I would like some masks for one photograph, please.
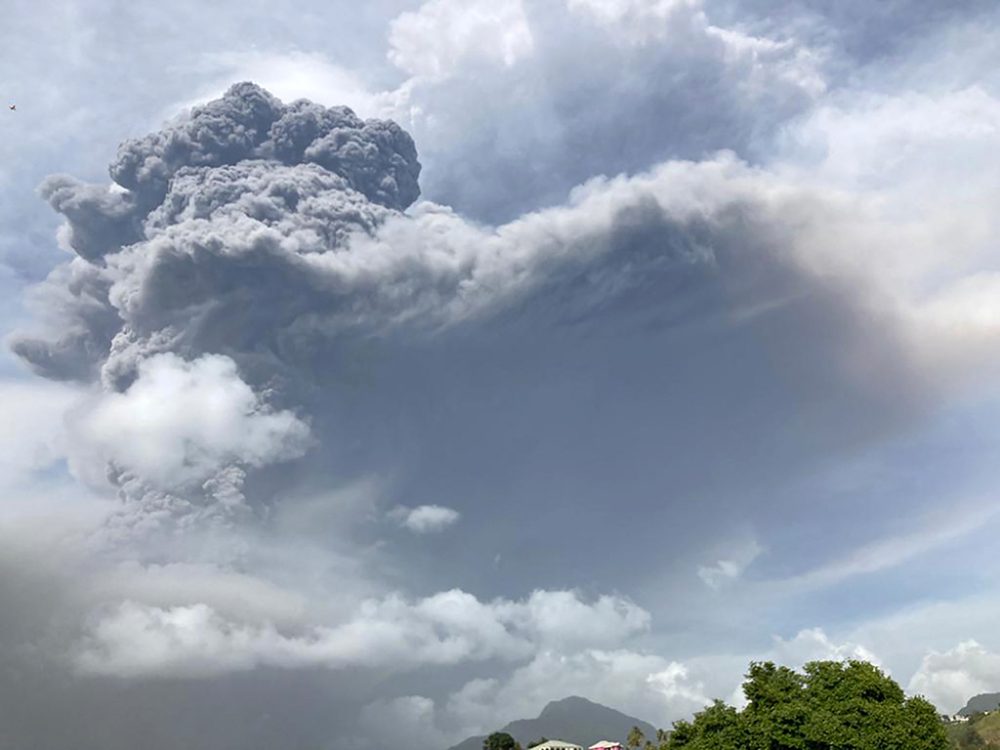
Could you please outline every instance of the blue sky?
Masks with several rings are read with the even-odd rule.
[[[665,727],[716,697],[734,699],[749,660],[869,657],[948,712],[977,692],[1000,689],[996,468],[998,412],[1000,113],[996,6],[988,2],[825,3],[818,0],[452,0],[302,3],[291,13],[262,2],[66,2],[13,2],[0,35],[0,87],[11,104],[0,125],[0,316],[8,344],[0,361],[0,597],[0,722],[22,745],[95,747],[296,747],[406,745],[439,749],[578,693]]]

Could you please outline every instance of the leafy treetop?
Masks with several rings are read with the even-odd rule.
[[[519,745],[509,733],[503,732],[494,732],[484,739],[483,746],[483,750],[521,750]]]
[[[820,661],[807,664],[801,673],[769,662],[751,664],[743,687],[748,703],[742,712],[718,700],[695,716],[693,720],[676,722],[663,748],[667,750],[946,750],[948,744],[943,726],[934,707],[922,697],[907,698],[897,683],[874,666],[862,661]]]

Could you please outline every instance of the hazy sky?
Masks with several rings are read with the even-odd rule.
[[[0,372],[0,748],[387,748],[440,749],[577,693],[665,727],[716,697],[733,700],[750,659],[872,658],[908,689],[953,712],[974,693],[1000,689],[1000,559],[996,554],[1000,433],[1000,10],[993,1],[729,0],[306,0],[285,11],[273,2],[7,1],[0,31],[0,96],[18,107],[0,117],[0,313],[6,340]]]

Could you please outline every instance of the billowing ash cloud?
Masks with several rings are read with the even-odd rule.
[[[243,507],[246,472],[300,456],[309,444],[309,426],[291,411],[272,408],[270,402],[282,396],[281,376],[324,327],[321,320],[350,314],[350,299],[316,265],[335,260],[353,234],[368,234],[417,199],[420,167],[412,139],[393,122],[360,119],[345,107],[326,108],[301,100],[286,106],[253,83],[235,84],[222,98],[194,110],[157,133],[123,143],[110,169],[111,186],[88,185],[66,176],[49,177],[40,192],[67,221],[62,236],[77,257],[55,269],[37,293],[51,327],[45,336],[16,336],[12,349],[42,375],[58,380],[101,381],[104,393],[70,419],[78,448],[72,460],[79,475],[100,483],[103,472],[134,509],[124,516],[126,527],[157,525],[160,519],[187,515],[231,517]]]
[[[254,84],[235,84],[222,98],[198,108],[160,132],[124,143],[109,170],[114,186],[87,185],[67,176],[52,176],[41,186],[42,195],[68,220],[68,243],[78,257],[54,271],[43,295],[50,314],[56,316],[59,334],[45,338],[18,337],[13,350],[44,376],[61,379],[88,379],[112,356],[137,349],[205,351],[251,348],[226,321],[237,317],[261,339],[306,311],[310,301],[288,298],[288,290],[297,284],[308,287],[305,255],[337,249],[351,232],[370,232],[389,215],[407,208],[417,197],[420,167],[412,139],[393,122],[360,119],[345,107],[326,108],[301,100],[286,106]],[[122,389],[134,375],[135,360],[124,366],[116,360],[104,375],[110,384]]]
[[[552,292],[552,306],[571,318],[664,270],[711,261],[714,250],[699,238],[698,217],[682,205],[671,209],[651,194],[662,185],[616,183],[582,191],[571,207],[528,217],[495,230],[469,223],[447,208],[424,203],[411,218],[400,213],[417,198],[419,165],[412,139],[394,123],[359,119],[345,108],[326,108],[302,101],[284,106],[255,84],[234,85],[224,97],[199,108],[158,133],[124,143],[110,169],[113,186],[86,185],[64,175],[47,179],[41,192],[66,219],[64,238],[77,257],[56,269],[36,293],[51,324],[48,334],[16,336],[12,349],[46,378],[101,382],[110,391],[125,392],[136,380],[146,359],[169,352],[188,362],[209,354],[231,357],[245,382],[290,405],[300,407],[311,380],[322,379],[343,362],[331,364],[330,353],[349,336],[365,336],[417,320],[428,330],[486,312],[541,289]]]
[[[13,349],[46,377],[101,382],[103,402],[81,413],[74,425],[86,455],[76,461],[78,474],[107,475],[140,512],[126,519],[129,526],[191,513],[229,518],[242,511],[247,474],[304,454],[309,430],[337,430],[318,436],[326,455],[335,455],[347,439],[385,445],[379,423],[405,425],[407,410],[419,408],[421,376],[437,389],[459,376],[440,370],[433,348],[449,345],[442,331],[457,331],[456,345],[490,343],[477,357],[498,374],[509,357],[537,357],[562,341],[567,328],[612,327],[619,343],[644,324],[666,331],[678,321],[696,318],[738,328],[766,311],[809,298],[820,316],[801,329],[800,366],[830,375],[826,354],[806,355],[815,340],[827,340],[851,361],[886,360],[884,380],[893,380],[892,329],[876,347],[849,324],[864,301],[864,282],[850,277],[851,294],[842,293],[849,278],[810,249],[846,210],[818,191],[807,192],[725,154],[700,162],[668,162],[635,177],[597,178],[576,188],[565,205],[529,214],[496,228],[472,223],[449,208],[425,202],[402,213],[417,196],[419,165],[412,140],[393,123],[358,120],[349,110],[296,102],[286,107],[254,84],[242,84],[157,133],[124,144],[111,168],[112,188],[83,185],[65,177],[49,178],[42,191],[67,220],[65,239],[76,254],[36,291],[53,326],[47,335],[16,337]],[[142,458],[110,438],[107,415],[120,415],[132,402],[170,399],[200,409],[197,399],[178,399],[186,384],[227,382],[240,398],[220,423],[235,426],[229,433],[177,430],[169,420],[155,426],[161,451],[198,471],[146,471]],[[351,409],[330,409],[354,367],[365,368],[365,347],[374,340],[388,357],[377,390],[351,393]],[[851,389],[881,390],[884,383],[844,367],[837,373]],[[385,396],[398,398],[393,422],[376,418]],[[453,439],[465,428],[455,423],[442,438]],[[780,317],[765,316],[760,324],[781,327]],[[724,439],[739,443],[731,428],[720,428]]]
[[[100,49],[122,33],[111,8],[83,20],[81,46],[58,25],[41,24],[48,41],[14,33],[30,89],[61,93],[19,108],[20,135],[3,144],[29,183],[58,163],[89,174],[117,125],[234,80],[264,79],[287,99],[310,92],[404,124],[422,150],[397,126],[302,101],[286,104],[248,83],[121,147],[105,185],[52,176],[40,193],[64,220],[59,243],[70,255],[35,292],[42,328],[16,336],[14,350],[52,383],[5,389],[0,522],[0,746],[94,750],[191,747],[308,748],[327,746],[440,748],[540,710],[547,700],[580,693],[663,726],[734,690],[749,659],[878,658],[947,707],[997,674],[997,597],[984,589],[970,606],[950,575],[956,565],[996,572],[968,534],[993,530],[988,501],[995,440],[985,438],[996,404],[965,401],[959,414],[937,408],[993,363],[1000,326],[996,213],[982,197],[996,194],[1000,106],[982,72],[996,70],[993,39],[944,26],[918,41],[940,10],[929,0],[904,0],[891,13],[803,0],[775,15],[772,0],[427,0],[367,40],[344,38],[329,58],[330,28],[302,12],[264,39],[254,2],[154,39],[129,31],[110,62]],[[948,596],[859,627],[874,601],[887,613],[924,595],[909,585],[914,575]],[[389,42],[389,62],[408,78],[391,92],[362,92],[360,81],[390,83],[393,72],[364,67]],[[214,63],[199,51],[245,49],[250,32],[256,63]],[[113,88],[95,92],[79,59],[96,52]],[[0,243],[39,250],[20,222],[8,221]],[[155,81],[164,60],[189,61],[193,75]],[[333,12],[340,32],[391,7],[368,14]],[[863,69],[837,51],[847,45],[878,63]],[[943,507],[970,492],[977,501]]]

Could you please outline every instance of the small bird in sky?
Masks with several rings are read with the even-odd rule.
[[[9,104],[9,109],[12,111],[16,111],[16,105],[14,104]]]

